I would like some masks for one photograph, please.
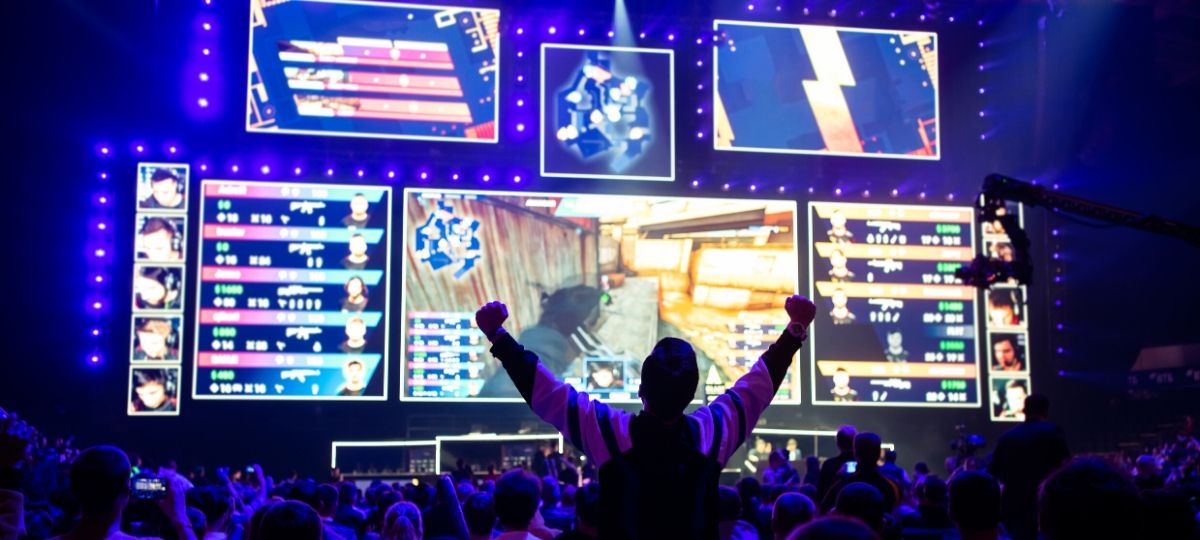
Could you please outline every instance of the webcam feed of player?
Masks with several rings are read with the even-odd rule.
[[[543,176],[612,179],[670,181],[674,179],[674,147],[673,50],[544,44],[542,48],[541,111],[542,116],[541,167]]]
[[[940,156],[938,99],[937,38],[936,33],[807,25],[795,25],[718,20],[713,23],[718,40],[714,49],[714,146],[720,150],[937,160]]]
[[[138,163],[137,208],[140,211],[161,212],[165,213],[174,212],[185,213],[187,209],[187,187],[189,183],[190,170],[188,164],[170,163]]]
[[[988,346],[989,368],[991,372],[999,372],[1007,374],[1017,372],[1027,373],[1029,369],[1027,361],[1027,335],[1023,332],[989,332],[988,339]]]
[[[718,395],[746,372],[787,325],[782,301],[797,290],[796,203],[781,201],[519,193],[410,189],[404,194],[404,345],[401,399],[519,401],[519,394],[506,373],[491,356],[487,339],[474,327],[473,314],[486,301],[501,299],[510,307],[507,330],[538,357],[549,370],[579,390],[611,401],[637,401],[642,361],[660,338],[680,337],[694,344],[701,370],[697,399]],[[793,370],[782,386],[776,401],[795,403],[800,399],[798,371]]]
[[[177,312],[181,310],[183,301],[182,294],[184,270],[182,265],[139,265],[134,266],[133,307],[134,312],[155,311],[172,311]]]
[[[973,259],[974,212],[973,208],[830,202],[810,202],[809,213],[811,293],[818,309],[810,334],[814,400],[815,404],[842,405],[970,407],[980,405],[977,351],[976,290],[955,279],[954,270]]]
[[[177,416],[179,412],[180,367],[176,366],[149,367],[135,366],[130,368],[129,399],[126,413],[132,416]]]
[[[133,338],[131,359],[133,363],[150,362],[180,362],[179,349],[182,343],[182,315],[174,314],[172,315],[134,315],[133,320]]]
[[[1024,403],[1026,398],[1032,391],[1029,377],[1025,375],[1021,376],[998,376],[991,377],[990,383],[991,387],[990,409],[992,421],[1024,421],[1025,417],[1024,410]]]
[[[250,44],[246,127],[248,131],[301,134],[497,143],[500,18],[499,10],[350,0],[251,0]]]
[[[389,187],[206,180],[201,184],[200,269],[197,303],[195,373],[192,396],[201,399],[386,400],[389,305],[391,191]]]
[[[180,215],[144,213],[137,213],[135,220],[136,229],[134,242],[135,260],[139,262],[154,263],[182,263],[186,258],[185,248],[186,244],[185,233],[186,216]]]

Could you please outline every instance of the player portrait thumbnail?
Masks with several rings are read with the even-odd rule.
[[[345,284],[343,288],[345,295],[341,303],[341,310],[344,312],[350,312],[361,313],[367,306],[369,299],[369,292],[367,286],[362,278],[358,276],[352,276]]]
[[[995,287],[988,291],[988,323],[990,327],[1026,327],[1024,290],[1016,287]]]
[[[155,163],[139,163],[138,168],[137,201],[137,209],[142,210],[169,212],[174,211],[183,212],[187,211],[187,188],[189,180],[189,166],[185,164]]]
[[[831,212],[829,218],[829,227],[827,234],[830,243],[841,244],[852,243],[854,238],[853,232],[847,228],[847,218],[842,210],[834,208]]]
[[[342,373],[344,381],[338,389],[337,396],[350,396],[355,397],[364,395],[368,382],[367,378],[366,367],[362,360],[357,358],[352,358],[343,365]]]
[[[349,205],[350,212],[342,220],[342,224],[350,229],[359,229],[366,228],[370,222],[369,205],[369,201],[365,194],[357,193],[351,199]]]
[[[830,266],[828,273],[830,281],[836,283],[852,281],[856,274],[848,268],[848,258],[843,250],[839,248],[834,248],[830,254],[829,260]]]
[[[341,352],[349,354],[358,354],[363,352],[367,344],[366,337],[367,331],[367,327],[364,320],[360,317],[356,316],[352,316],[347,321],[344,330],[346,338],[342,343],[339,348]]]
[[[844,289],[838,287],[831,293],[830,300],[832,307],[830,315],[834,325],[846,325],[853,324],[856,319],[856,315],[848,309],[849,299]]]
[[[136,265],[134,271],[134,282],[133,286],[134,296],[133,306],[135,311],[179,310],[182,304],[183,266],[160,266]]]
[[[851,377],[846,369],[838,367],[831,378],[833,386],[830,390],[831,399],[835,402],[855,402],[859,401],[858,391],[851,387]]]
[[[181,316],[134,316],[134,331],[131,357],[134,362],[179,361],[179,348],[181,344]]]
[[[185,257],[185,217],[179,216],[144,214],[138,214],[136,220],[137,228],[134,245],[137,260],[155,262],[176,262],[183,261]]]
[[[542,176],[673,181],[674,177],[673,86],[673,51],[665,49],[560,45],[546,45],[542,49]]]
[[[343,267],[349,270],[362,270],[366,268],[370,260],[368,243],[363,235],[355,233],[351,235],[348,244],[348,253],[342,260]]]
[[[991,370],[995,372],[1024,372],[1028,370],[1028,366],[1026,357],[1027,351],[1026,334],[1022,333],[992,333],[989,337],[989,354]]]
[[[992,420],[1004,420],[1023,421],[1025,417],[1024,412],[1024,405],[1026,397],[1030,394],[1030,385],[1028,377],[1006,378],[995,377],[991,379],[991,394]]]
[[[131,371],[130,384],[130,394],[128,410],[128,415],[178,415],[178,391],[180,380],[180,367],[149,368],[133,367]]]

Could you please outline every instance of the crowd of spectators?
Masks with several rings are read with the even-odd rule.
[[[470,474],[466,467],[426,482],[392,483],[376,480],[362,484],[334,477],[325,482],[295,477],[274,479],[258,467],[179,470],[173,461],[150,464],[113,446],[98,446],[79,451],[71,439],[50,438],[11,414],[0,411],[0,540],[58,538],[63,540],[153,538],[197,540],[388,540],[591,539],[600,537],[600,484],[557,455],[537,456],[529,470],[517,468],[498,475]],[[837,431],[838,456],[804,459],[805,473],[797,472],[785,451],[772,452],[762,473],[719,488],[719,539],[942,539],[1197,538],[1200,446],[1190,422],[1176,434],[1138,458],[1121,463],[1095,457],[1071,457],[1061,431],[1046,420],[1049,404],[1032,395],[1026,406],[1028,420],[1004,436],[987,459],[949,461],[945,476],[936,474],[923,462],[906,471],[894,451],[882,452],[880,437],[845,425]],[[160,479],[166,490],[150,499],[133,487],[142,477]]]

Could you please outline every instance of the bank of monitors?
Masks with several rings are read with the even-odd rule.
[[[984,347],[989,376],[990,392],[989,413],[993,421],[1024,421],[1024,400],[1032,391],[1030,372],[1031,356],[1029,329],[1028,288],[1011,281],[995,284],[984,293],[986,340]],[[1012,241],[1001,222],[997,220],[982,222],[980,253],[1011,263],[1015,255]],[[1016,215],[1018,225],[1024,226],[1023,205],[1010,202],[997,210],[998,214]]]
[[[248,131],[390,138],[482,142],[497,142],[500,35],[498,10],[349,0],[251,0],[250,43],[246,121]]]
[[[127,414],[141,416],[171,416],[179,414],[181,354],[185,300],[187,209],[190,167],[182,163],[138,163],[136,181],[136,210],[134,221],[132,280],[130,356]]]
[[[979,407],[981,403],[976,319],[978,291],[954,278],[954,270],[974,258],[974,210],[969,207],[952,207],[832,202],[809,202],[808,211],[811,294],[818,307],[808,346],[811,352],[813,401],[819,405]]]
[[[718,40],[714,49],[714,145],[719,150],[900,158],[937,160],[940,155],[938,92],[938,42],[936,33],[810,25],[796,25],[716,20],[713,27]]]
[[[694,343],[702,370],[698,400],[720,392],[743,374],[787,325],[783,300],[798,289],[796,202],[784,201],[408,189],[404,193],[402,346],[401,399],[519,401],[517,390],[490,354],[487,339],[474,327],[473,314],[483,302],[499,299],[508,303],[511,316],[505,327],[529,349],[537,353],[546,367],[580,390],[612,401],[637,401],[641,362],[659,339],[673,335]],[[800,401],[799,369],[792,370],[777,396],[777,403]]]
[[[201,183],[195,341],[193,397],[201,399],[386,400],[392,191],[390,187],[208,180]]]

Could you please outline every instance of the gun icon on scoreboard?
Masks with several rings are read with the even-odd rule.
[[[873,298],[869,299],[869,304],[880,306],[882,311],[887,311],[890,309],[902,309],[905,303],[901,300],[882,298]]]
[[[890,231],[901,231],[901,226],[900,222],[879,220],[871,220],[867,222],[867,227],[876,227],[879,229],[879,233],[886,233]]]
[[[299,243],[288,243],[288,253],[298,253],[304,256],[311,256],[316,250],[325,250],[325,245],[322,243],[301,242]]]
[[[322,329],[319,327],[288,327],[285,331],[285,336],[289,338],[295,338],[304,341],[310,340],[313,335],[322,333]]]
[[[868,261],[867,266],[881,269],[884,274],[902,270],[904,266],[903,261],[897,261],[893,259],[888,259],[882,260],[875,259]]]
[[[289,211],[293,212],[298,211],[302,214],[314,214],[316,209],[322,209],[326,207],[326,203],[321,201],[292,201],[289,206]]]
[[[294,369],[292,370],[286,370],[281,373],[281,379],[286,380],[296,380],[301,383],[305,383],[308,376],[316,377],[320,375],[320,371],[309,369]]]
[[[277,288],[277,295],[281,297],[301,296],[313,293],[321,293],[324,289],[321,287],[309,287],[298,285],[287,285],[289,286]]]

